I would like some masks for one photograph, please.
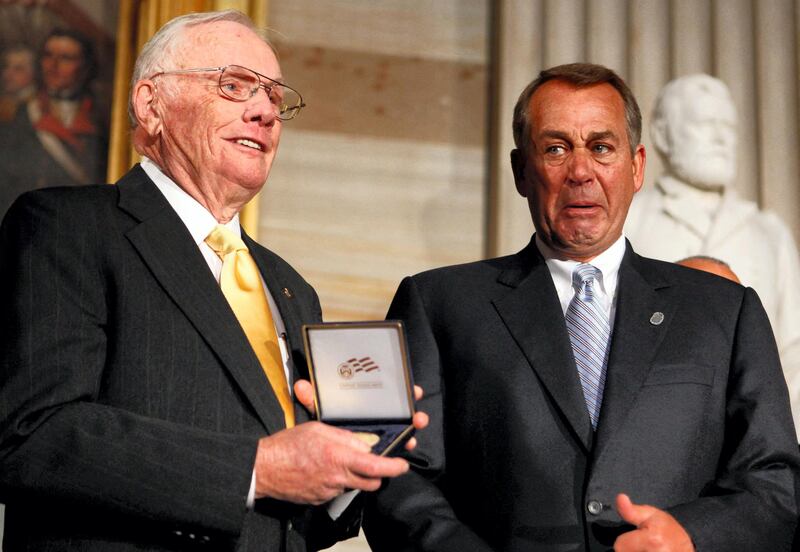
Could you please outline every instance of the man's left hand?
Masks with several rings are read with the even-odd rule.
[[[620,535],[616,540],[614,546],[614,552],[695,552],[694,546],[689,535],[676,519],[668,513],[664,511],[651,506],[634,504],[626,494],[619,494],[616,499],[617,510],[623,520],[635,526],[635,530]]]

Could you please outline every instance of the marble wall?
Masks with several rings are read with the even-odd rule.
[[[300,90],[309,106],[297,118],[285,125],[277,161],[260,201],[259,240],[291,262],[319,292],[326,321],[383,318],[401,277],[430,268],[478,259],[484,252],[487,117],[489,0],[469,1],[459,0],[355,1],[271,0],[269,18],[286,81]],[[370,550],[363,537],[335,545],[336,552],[358,552]]]
[[[286,81],[300,90],[309,106],[297,118],[285,125],[277,161],[261,199],[259,239],[290,261],[319,291],[326,320],[382,319],[401,277],[432,267],[477,259],[483,254],[484,232],[487,97],[488,1],[430,0],[360,2],[354,1],[314,2],[310,0],[271,1],[270,21]]]

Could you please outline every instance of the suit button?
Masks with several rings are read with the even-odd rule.
[[[596,500],[590,500],[586,506],[588,512],[593,515],[598,515],[602,512],[603,508],[603,504]]]
[[[288,531],[292,531],[293,529],[293,524],[291,520],[288,520],[287,523],[287,529]]]

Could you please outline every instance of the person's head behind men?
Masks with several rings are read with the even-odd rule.
[[[741,283],[738,277],[727,263],[714,257],[703,255],[696,255],[676,261],[676,264],[690,268],[706,272],[717,275],[737,283]]]
[[[275,105],[261,87],[245,99],[234,100],[222,88],[222,68],[234,65],[249,69],[277,81],[281,81],[281,71],[274,50],[245,15],[235,11],[225,11],[189,15],[177,18],[162,28],[145,46],[134,68],[129,108],[134,128],[134,144],[138,152],[150,158],[181,187],[201,203],[221,222],[229,221],[241,207],[260,190],[267,178],[278,146],[282,125]]]
[[[737,123],[736,109],[727,86],[720,80],[705,74],[695,74],[674,79],[664,86],[657,99],[651,129],[652,140],[670,173],[682,181],[703,189],[720,189],[732,183],[736,175]]]
[[[642,187],[645,162],[645,148],[639,143],[641,132],[641,114],[635,99],[624,81],[608,68],[591,64],[577,63],[554,67],[544,71],[522,92],[514,111],[514,136],[516,148],[511,155],[517,189],[528,201],[535,228],[540,239],[562,257],[586,262],[601,253],[619,238],[634,193]]]

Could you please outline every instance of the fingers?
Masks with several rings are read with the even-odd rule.
[[[666,511],[647,505],[638,505],[632,502],[626,494],[619,494],[616,498],[617,511],[624,520],[636,526],[636,529],[620,535],[616,540],[614,546],[615,552],[695,552],[695,548],[689,535],[680,523]]]
[[[260,439],[256,457],[255,471],[256,477],[256,498],[268,496],[297,503],[318,504],[331,499],[347,489],[374,490],[380,486],[382,478],[399,476],[409,470],[408,462],[399,458],[385,458],[370,453],[370,447],[355,436],[352,432],[316,422],[309,422]]]
[[[418,386],[419,385],[414,385],[414,397],[416,401],[418,401],[422,399],[424,395],[424,391],[423,391],[422,387]]]
[[[354,474],[370,478],[396,477],[408,471],[409,465],[407,461],[401,458],[393,457],[384,457],[367,453],[355,452],[347,458],[347,468]]]
[[[294,383],[294,392],[295,396],[302,405],[313,415],[315,415],[314,392],[313,387],[309,381],[300,379]]]
[[[619,493],[616,498],[616,502],[617,510],[622,519],[629,523],[638,527],[654,514],[656,509],[650,506],[644,505],[635,505],[625,493]]]
[[[412,421],[415,429],[420,430],[426,428],[429,422],[428,414],[424,412],[419,411],[414,414]]]

